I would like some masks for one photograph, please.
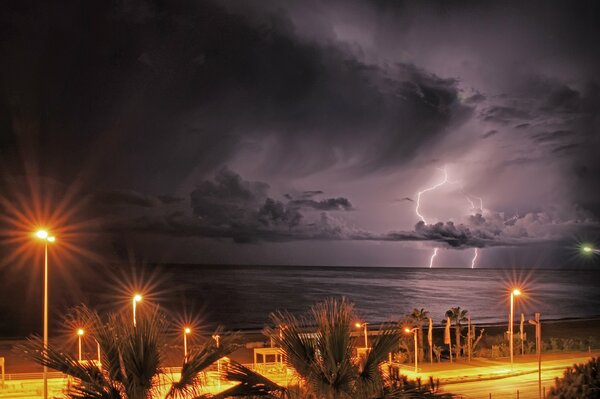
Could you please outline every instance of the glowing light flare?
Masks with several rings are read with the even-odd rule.
[[[434,251],[432,255],[431,256],[429,264],[429,268],[432,268],[433,266],[434,260],[437,255],[438,251],[438,248],[434,248]]]
[[[84,330],[80,328],[80,329],[77,330],[77,335],[79,336],[83,336],[85,332]]]
[[[184,332],[185,334],[189,334],[191,333],[191,329],[190,327],[186,327],[185,329],[184,327]]]
[[[133,298],[133,301],[136,302],[140,302],[142,300],[142,296],[139,294],[135,294]]]
[[[45,230],[40,230],[36,232],[35,235],[36,236],[41,239],[47,239],[49,235],[47,231]]]
[[[597,255],[600,254],[600,250],[595,248],[592,246],[588,244],[584,244],[581,248],[582,252],[587,255],[593,254]]]
[[[516,288],[512,290],[512,294],[515,296],[517,296],[521,295],[522,292],[518,289]]]

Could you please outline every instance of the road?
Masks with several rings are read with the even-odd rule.
[[[537,373],[523,375],[493,380],[445,384],[442,390],[453,393],[465,399],[503,399],[513,398],[528,399],[538,399],[538,377]],[[554,378],[562,375],[563,370],[549,370],[542,373],[542,385],[547,391],[554,383]]]
[[[510,398],[529,399],[539,399],[537,362],[527,359],[514,365],[514,372],[523,374],[511,377],[497,378],[501,375],[492,375],[488,378],[482,378],[478,380],[474,378],[464,378],[471,380],[467,382],[449,381],[442,385],[443,390],[457,395],[465,399],[506,399]],[[549,391],[550,387],[554,385],[554,379],[561,376],[566,368],[576,363],[584,363],[590,359],[590,355],[581,354],[574,356],[566,356],[562,355],[546,356],[546,360],[542,364],[542,396],[544,390]],[[440,377],[444,378],[444,373],[440,373]]]

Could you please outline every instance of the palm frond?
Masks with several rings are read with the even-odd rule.
[[[304,318],[300,319],[288,312],[277,312],[271,314],[271,318],[275,324],[280,327],[278,331],[268,327],[265,330],[265,334],[271,336],[275,344],[282,349],[285,354],[286,361],[290,367],[294,368],[300,377],[306,380],[310,378],[312,371],[312,366],[315,361],[316,353],[315,338],[316,334],[312,335],[308,332],[311,324]]]
[[[364,395],[370,395],[382,390],[383,382],[383,378],[381,372],[381,365],[387,358],[389,353],[393,351],[397,348],[400,337],[399,331],[395,326],[387,325],[382,325],[379,330],[379,334],[376,338],[362,365],[357,381],[357,389]]]
[[[231,362],[226,373],[227,379],[231,381],[239,381],[239,384],[213,397],[216,399],[231,397],[257,397],[278,399],[287,397],[287,390],[264,376],[255,372],[236,362]]]
[[[184,363],[182,367],[180,379],[173,383],[166,398],[179,398],[188,397],[192,395],[197,395],[200,382],[198,377],[199,373],[220,359],[226,356],[238,348],[239,334],[235,333],[224,333],[220,326],[213,335],[219,335],[221,340],[218,347],[213,339],[207,340],[203,346],[195,352],[192,352],[188,359]]]
[[[37,336],[32,336],[25,343],[17,348],[22,351],[32,360],[39,364],[61,372],[70,376],[77,380],[77,384],[71,388],[67,393],[71,398],[110,399],[121,398],[121,391],[118,386],[107,380],[101,370],[94,363],[82,363],[69,354],[60,352],[52,347],[48,347],[44,352],[43,340]]]

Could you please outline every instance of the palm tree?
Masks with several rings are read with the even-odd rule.
[[[312,306],[307,314],[301,317],[297,317],[287,312],[278,312],[270,315],[276,326],[286,326],[280,329],[267,327],[265,331],[284,352],[286,361],[299,375],[307,392],[307,397],[334,399],[382,397],[384,381],[380,368],[390,352],[397,347],[399,336],[397,328],[382,326],[370,350],[362,361],[356,361],[352,355],[355,344],[352,335],[353,322],[357,319],[354,310],[354,305],[342,298],[341,300],[330,299]]]
[[[409,316],[414,322],[416,324],[418,337],[419,349],[418,355],[419,361],[423,361],[424,357],[424,349],[423,326],[423,322],[428,319],[429,312],[422,308],[420,309],[414,308],[412,312]]]
[[[42,340],[38,337],[32,337],[21,347],[30,358],[40,364],[64,373],[76,379],[77,383],[69,387],[66,396],[72,399],[145,399],[159,397],[161,379],[164,375],[162,370],[163,362],[167,348],[168,321],[165,315],[156,306],[139,316],[135,328],[129,317],[122,314],[110,314],[107,322],[103,322],[98,313],[85,307],[75,309],[75,318],[83,323],[91,336],[96,339],[101,349],[102,356],[101,360],[102,366],[92,363],[82,363],[70,355],[52,347],[47,348],[44,355]],[[172,384],[165,398],[181,398],[198,396],[200,392],[200,372],[236,348],[237,334],[224,334],[219,328],[221,339],[219,347],[210,339],[199,349],[191,351],[183,365],[180,379]]]
[[[446,317],[450,318],[451,322],[454,322],[455,335],[455,339],[456,345],[455,344],[456,359],[460,359],[461,347],[461,333],[462,323],[468,322],[467,314],[469,310],[463,310],[459,307],[453,307],[446,312]]]

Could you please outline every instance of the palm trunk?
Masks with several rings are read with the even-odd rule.
[[[460,356],[461,350],[461,342],[460,344],[461,338],[461,327],[458,323],[455,326],[455,343],[456,341],[455,347],[456,359],[458,360]]]

